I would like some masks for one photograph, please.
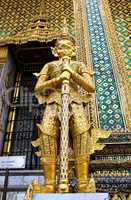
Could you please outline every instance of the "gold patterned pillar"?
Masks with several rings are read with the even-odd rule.
[[[8,48],[6,47],[0,47],[0,67],[4,67],[2,66],[6,63],[7,57]]]
[[[4,129],[3,125],[4,121],[3,121],[4,119],[2,113],[3,112],[4,112],[3,108],[4,100],[3,101],[4,97],[4,94],[3,81],[4,69],[5,66],[7,61],[8,49],[7,47],[0,47],[0,154],[1,154],[3,143],[4,133]]]
[[[86,65],[88,70],[91,71],[93,70],[93,66],[91,56],[91,51],[89,39],[88,28],[87,19],[86,8],[86,4],[85,0],[73,0],[74,8],[75,27],[75,37],[77,48],[77,54],[76,56],[78,61],[84,62]],[[96,94],[92,94],[90,100],[90,101],[86,107],[86,109],[88,114],[87,116],[89,124],[91,121],[92,126],[95,127],[99,127],[98,114],[96,100]],[[82,96],[85,92],[85,91],[81,89],[81,94]]]

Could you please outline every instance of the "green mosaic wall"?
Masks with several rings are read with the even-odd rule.
[[[90,45],[92,56],[92,62],[95,73],[96,91],[98,110],[99,117],[100,127],[104,129],[111,129],[113,130],[124,129],[124,123],[123,116],[120,103],[119,95],[112,66],[112,61],[110,55],[106,38],[106,34],[104,30],[103,24],[99,8],[99,0],[86,0],[87,16],[88,25],[89,37]]]

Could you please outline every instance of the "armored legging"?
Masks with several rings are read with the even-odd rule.
[[[60,130],[60,117],[61,109],[60,105],[56,104],[57,103],[47,104],[44,114],[44,116],[42,122],[38,125],[39,129],[39,136],[41,140],[41,146],[40,144],[41,153],[41,157],[50,158],[56,158],[58,151],[59,142]],[[72,102],[70,105],[70,133],[69,137],[71,137],[73,141],[73,148],[74,154],[76,159],[82,157],[86,158],[87,155],[89,155],[89,138],[90,140],[89,131],[90,126],[87,122],[86,112],[84,108],[83,103],[80,104]]]

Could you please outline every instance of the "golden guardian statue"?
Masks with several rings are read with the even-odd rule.
[[[90,154],[97,150],[103,149],[104,145],[97,143],[98,138],[105,138],[109,136],[110,132],[103,131],[99,129],[92,129],[91,124],[88,123],[86,115],[85,106],[89,101],[89,97],[88,93],[95,93],[95,86],[92,80],[93,73],[88,71],[87,67],[81,62],[76,61],[72,59],[74,57],[76,48],[74,40],[70,37],[66,27],[57,42],[56,40],[55,48],[53,49],[53,53],[58,56],[59,60],[48,63],[44,66],[40,73],[35,74],[38,79],[35,88],[36,95],[40,104],[46,103],[46,106],[43,118],[40,124],[37,124],[39,132],[39,138],[31,143],[35,147],[39,147],[39,152],[36,153],[40,158],[44,174],[44,179],[45,181],[43,187],[36,183],[34,186],[34,193],[40,193],[69,192],[69,179],[68,175],[69,171],[68,167],[69,157],[69,140],[72,140],[72,147],[74,154],[75,173],[77,181],[77,188],[78,192],[95,192],[95,181],[89,177],[89,168]],[[58,157],[60,158],[59,170],[60,170],[57,176],[58,184],[56,187],[56,169]],[[87,96],[81,96],[79,92],[80,87],[87,91]],[[50,91],[45,97],[43,92],[49,89]]]

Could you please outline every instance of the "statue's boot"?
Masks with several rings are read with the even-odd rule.
[[[41,187],[41,192],[46,193],[52,193],[56,192],[55,182],[56,178],[56,159],[55,161],[51,160],[46,160],[44,157],[44,161],[42,158],[42,166],[44,173],[44,177],[45,183],[44,181],[44,186]]]
[[[92,179],[89,179],[89,175],[88,172],[89,174],[88,170],[89,171],[88,167],[89,163],[87,160],[83,159],[78,159],[80,160],[76,160],[75,165],[76,174],[77,182],[77,188],[78,192],[84,193],[87,192],[96,192],[95,182],[92,181]]]

